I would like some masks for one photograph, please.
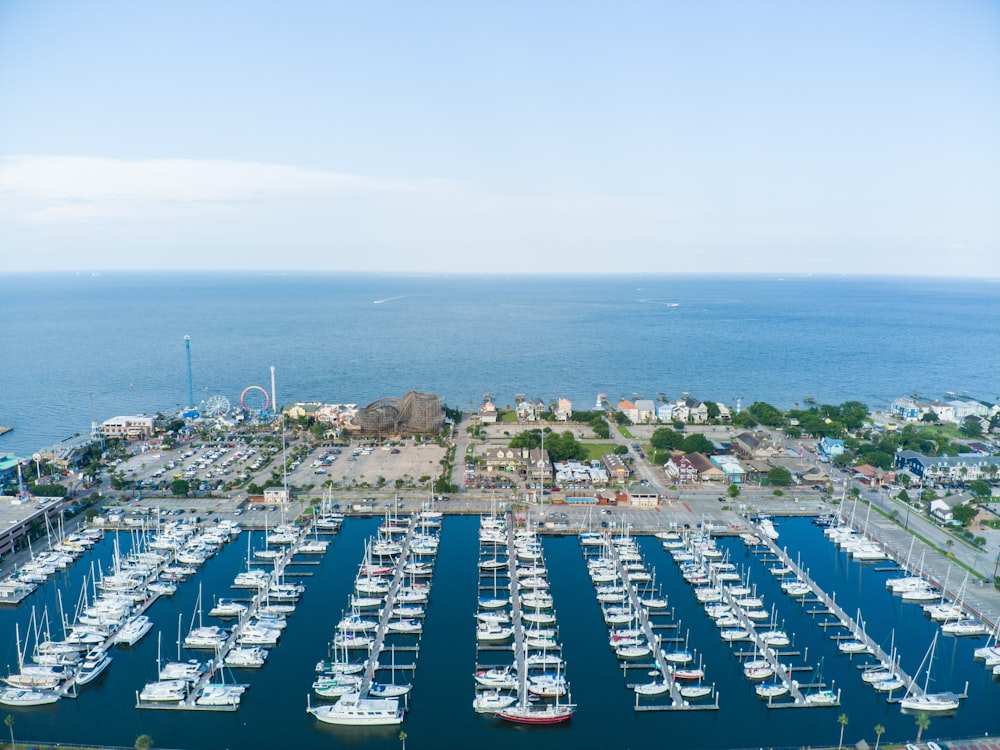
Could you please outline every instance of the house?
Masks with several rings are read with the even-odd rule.
[[[771,467],[780,467],[785,469],[790,473],[795,484],[824,484],[830,478],[828,473],[823,468],[806,460],[793,456],[782,455],[769,457],[768,462]]]
[[[854,477],[861,483],[869,487],[876,488],[895,482],[895,472],[888,471],[866,464],[862,464],[854,468]]]
[[[478,415],[480,423],[483,424],[496,423],[498,418],[498,411],[495,405],[491,401],[487,401],[478,409]]]
[[[775,456],[783,455],[785,451],[783,447],[775,441],[765,432],[759,431],[746,431],[735,436],[731,443],[731,448],[736,455],[744,459],[762,460]]]
[[[618,404],[618,409],[628,417],[630,421],[634,424],[638,423],[639,419],[638,407],[632,402],[623,398]]]
[[[843,440],[828,437],[824,436],[819,442],[818,446],[823,455],[831,459],[838,455],[842,455],[845,451],[845,445]]]
[[[565,398],[558,398],[555,414],[557,420],[563,421],[567,421],[571,418],[572,412],[572,405],[570,400]]]
[[[154,425],[154,418],[140,415],[138,416],[118,416],[104,421],[101,426],[101,433],[104,438],[112,439],[117,438],[129,440],[147,439],[152,436]]]
[[[688,397],[684,399],[684,405],[687,410],[687,414],[686,421],[695,424],[702,424],[708,421],[708,408],[704,403],[696,399]]]
[[[698,479],[698,471],[694,464],[684,455],[678,454],[670,457],[664,466],[665,476],[673,483],[679,485],[695,484]]]
[[[514,448],[503,446],[485,446],[482,455],[484,470],[491,473],[503,471],[512,472],[520,472],[537,474],[540,468],[545,475],[551,474],[547,451],[543,453],[541,449]]]
[[[626,481],[630,473],[628,468],[622,460],[620,456],[615,454],[606,454],[603,458],[603,464],[612,482],[622,482]]]
[[[695,452],[686,454],[685,457],[694,467],[697,472],[699,482],[723,482],[726,477],[725,473],[704,454]]]
[[[669,403],[662,403],[657,407],[656,416],[658,421],[666,423],[673,421],[673,406]]]
[[[723,422],[731,422],[731,412],[729,408],[724,404],[716,402],[719,412],[719,420]]]
[[[933,413],[939,421],[956,422],[955,407],[950,404],[934,400],[927,400],[911,396],[905,396],[895,399],[890,406],[890,412],[895,416],[906,421],[920,421],[928,414]]]
[[[723,471],[726,481],[731,484],[736,483],[742,483],[746,475],[746,471],[736,456],[717,454],[711,456],[710,460]]]
[[[654,402],[649,399],[640,399],[635,402],[636,414],[636,423],[648,423],[652,421],[656,418],[656,408]]]

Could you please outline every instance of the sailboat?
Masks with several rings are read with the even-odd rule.
[[[936,631],[929,649],[915,674],[919,675],[926,665],[925,679],[923,692],[919,694],[914,692],[915,680],[910,686],[900,704],[902,710],[930,713],[939,713],[953,711],[957,709],[959,705],[958,696],[952,693],[944,693],[932,694],[927,692],[929,685],[931,668],[937,643],[938,634]]]

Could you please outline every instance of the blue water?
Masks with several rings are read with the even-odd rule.
[[[270,365],[276,366],[277,401],[310,400],[363,403],[415,389],[438,392],[450,405],[468,409],[488,391],[502,408],[519,393],[549,401],[565,395],[579,408],[590,409],[601,391],[611,398],[693,395],[726,403],[764,401],[788,408],[810,396],[830,404],[856,398],[875,408],[916,389],[931,397],[962,390],[986,399],[997,396],[997,369],[989,353],[1000,350],[1000,282],[985,280],[805,277],[716,277],[674,276],[596,277],[296,275],[248,274],[0,275],[0,422],[16,428],[0,438],[0,451],[28,455],[39,447],[89,429],[90,422],[121,414],[168,412],[187,405],[188,387],[183,337],[190,334],[195,401],[221,393],[234,403],[248,385],[270,389]]]
[[[405,729],[411,748],[469,747],[506,750],[514,740],[518,747],[551,750],[575,747],[626,748],[655,744],[669,736],[673,747],[715,748],[836,745],[839,732],[836,716],[848,715],[847,746],[864,737],[873,743],[875,723],[886,727],[885,741],[913,740],[916,721],[876,696],[860,679],[859,660],[845,657],[801,605],[784,596],[764,565],[736,539],[722,541],[795,640],[790,648],[806,654],[788,661],[822,668],[822,680],[844,691],[838,708],[767,710],[742,675],[740,664],[655,538],[641,538],[640,547],[668,598],[679,637],[687,638],[720,694],[720,711],[634,713],[633,698],[607,640],[607,632],[586,571],[582,550],[576,537],[546,538],[544,547],[574,702],[580,707],[568,726],[525,730],[474,713],[471,708],[476,653],[473,614],[477,597],[477,517],[446,518]],[[155,630],[133,650],[116,649],[113,665],[75,700],[64,700],[51,707],[14,710],[18,738],[131,746],[139,733],[150,733],[157,746],[211,750],[226,747],[298,747],[307,750],[335,747],[398,748],[393,729],[338,729],[318,724],[304,711],[316,661],[326,656],[328,643],[345,606],[366,539],[375,529],[378,519],[349,519],[319,566],[310,566],[306,593],[264,669],[235,672],[251,685],[237,713],[186,713],[134,709],[135,691],[155,675],[158,632],[162,632],[163,656],[175,657],[179,616],[183,632],[190,626],[200,582],[206,607],[217,596],[232,595],[227,585],[246,560],[246,533],[209,562],[195,579],[183,583],[174,599],[160,599],[150,610]],[[851,611],[860,606],[869,632],[887,648],[892,628],[905,670],[913,672],[926,652],[934,628],[915,605],[903,606],[885,590],[886,573],[849,561],[804,518],[780,523],[781,541]],[[1000,686],[971,655],[984,639],[942,638],[934,664],[932,690],[961,690],[969,680],[969,697],[954,717],[933,717],[925,739],[1000,732]],[[60,588],[65,606],[72,607],[91,561],[106,566],[111,561],[112,541],[109,537],[66,573],[44,587],[18,609],[0,609],[0,632],[7,640],[6,664],[17,663],[12,638],[16,621],[24,635],[32,606],[56,614]],[[131,539],[122,534],[119,544],[127,551]],[[800,673],[800,683],[814,678]]]

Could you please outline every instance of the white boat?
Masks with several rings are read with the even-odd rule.
[[[151,630],[153,623],[146,615],[136,615],[128,620],[122,628],[117,633],[114,638],[115,643],[125,646],[133,646],[147,634]]]
[[[396,698],[401,697],[409,693],[412,688],[412,684],[399,684],[391,683],[387,684],[383,683],[372,682],[369,688],[368,695],[377,698]]]
[[[755,691],[758,696],[763,699],[768,700],[785,695],[789,692],[789,687],[782,682],[773,682],[771,683],[761,683],[755,687]]]
[[[238,618],[243,616],[248,609],[247,605],[235,601],[229,598],[220,598],[215,605],[209,612],[208,615],[220,618]]]
[[[693,685],[683,686],[679,688],[680,695],[687,699],[697,699],[706,697],[712,693],[712,687],[702,685]]]
[[[196,705],[202,706],[225,707],[235,708],[239,706],[241,698],[247,687],[246,685],[232,684],[222,684],[210,683],[201,688],[195,700]]]
[[[0,691],[0,704],[11,706],[36,706],[54,703],[59,699],[58,693],[48,691],[21,689],[23,688],[6,688]]]
[[[489,622],[480,622],[477,628],[476,637],[479,642],[496,642],[510,639],[513,635],[513,629],[510,627],[503,626]]]
[[[814,693],[810,693],[805,696],[806,703],[812,705],[821,705],[825,706],[832,705],[837,705],[839,702],[839,696],[835,691],[828,689],[820,690]]]
[[[930,646],[915,675],[919,675],[921,671],[925,671],[925,682],[922,694],[914,692],[916,681],[912,681],[909,689],[900,702],[901,709],[905,711],[932,713],[944,713],[956,710],[959,705],[958,697],[951,693],[944,693],[932,694],[927,692],[929,685],[931,669],[933,662],[938,636],[936,631]]]
[[[475,679],[478,684],[495,689],[516,689],[518,684],[516,671],[511,667],[498,667],[485,670],[481,670],[475,673]]]
[[[111,656],[104,651],[95,650],[88,653],[80,666],[76,676],[76,683],[79,685],[87,684],[97,678],[111,663]]]
[[[473,704],[474,710],[479,713],[495,713],[514,704],[517,700],[516,696],[500,692],[497,688],[490,690],[477,691]]]
[[[670,691],[670,683],[664,680],[659,680],[652,682],[635,685],[633,689],[636,694],[649,696],[662,694]]]
[[[772,519],[765,517],[763,517],[759,520],[758,525],[762,533],[771,540],[776,540],[779,535],[775,528]]]
[[[972,618],[944,623],[941,627],[942,632],[950,635],[961,636],[978,636],[987,634],[989,632],[987,628],[981,621]]]
[[[243,647],[237,647],[229,650],[224,659],[224,664],[231,668],[259,668],[263,666],[268,654],[267,650],[259,646],[245,646]]]
[[[372,726],[401,724],[403,720],[403,711],[397,698],[374,699],[361,698],[356,692],[343,695],[335,704],[313,707],[307,703],[307,712],[322,722],[337,725],[365,725]]]
[[[144,686],[138,697],[141,702],[162,703],[178,703],[187,697],[189,683],[185,680],[179,679],[169,679],[167,680],[159,680],[148,683]]]
[[[336,675],[324,675],[317,678],[312,685],[313,689],[317,695],[323,698],[337,698],[352,692],[357,692],[361,684],[361,678],[353,675],[338,674]]]

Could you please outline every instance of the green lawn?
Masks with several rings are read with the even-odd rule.
[[[602,459],[604,455],[613,452],[614,444],[609,442],[593,443],[582,443],[587,452],[586,460],[598,460]]]

